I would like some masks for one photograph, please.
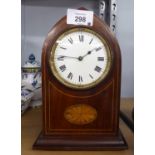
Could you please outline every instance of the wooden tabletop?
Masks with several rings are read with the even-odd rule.
[[[133,133],[127,125],[120,119],[120,128],[128,144],[128,148],[127,150],[115,151],[46,151],[36,150],[32,150],[32,146],[37,137],[41,130],[42,126],[42,117],[41,108],[33,108],[35,109],[30,109],[27,111],[25,113],[22,117],[21,120],[21,131],[22,129],[21,139],[22,145],[21,143],[22,149],[22,155],[65,155],[133,155],[134,153],[134,135]],[[130,99],[122,99],[121,102],[121,109],[127,116],[131,117],[131,111],[133,107],[133,102],[134,102],[133,98],[128,98]]]

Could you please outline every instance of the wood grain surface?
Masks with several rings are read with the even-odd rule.
[[[119,125],[122,132],[128,144],[128,148],[127,150],[117,151],[44,151],[32,150],[32,146],[36,138],[40,132],[42,128],[42,116],[41,114],[42,108],[38,108],[34,109],[31,109],[29,110],[22,116],[21,121],[21,131],[22,129],[21,139],[22,155],[65,155],[133,155],[134,153],[134,137],[133,133],[121,119]],[[125,113],[130,117],[131,115],[131,111],[133,107],[133,99],[122,99],[121,102],[121,110],[126,112]]]

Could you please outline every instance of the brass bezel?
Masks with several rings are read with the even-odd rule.
[[[91,88],[95,86],[105,79],[105,78],[109,72],[112,64],[112,55],[109,48],[107,43],[106,42],[103,37],[102,37],[96,32],[90,29],[86,28],[72,28],[65,32],[60,35],[56,40],[61,39],[68,34],[78,31],[84,31],[90,33],[91,33],[96,36],[101,40],[105,47],[106,48],[107,56],[108,59],[106,68],[100,77],[96,80],[89,84],[74,84],[69,82],[61,77],[57,70],[54,62],[54,58],[55,50],[57,46],[57,45],[56,41],[55,44],[54,44],[50,53],[50,58],[49,60],[50,68],[53,74],[59,82],[60,82],[64,85],[70,88],[77,89],[86,89]]]

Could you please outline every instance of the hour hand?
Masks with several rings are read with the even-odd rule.
[[[100,47],[96,47],[89,51],[88,50],[88,54],[89,54],[94,51],[96,51],[96,52],[102,49],[102,46],[98,46]]]
[[[97,48],[93,48],[93,49],[88,51],[85,55],[81,56],[82,59],[88,55],[89,55],[94,51],[98,51],[103,48],[101,47],[103,46],[101,46]]]

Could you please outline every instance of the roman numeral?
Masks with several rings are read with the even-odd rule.
[[[94,38],[92,38],[89,43],[90,45],[92,43],[93,39]]]
[[[100,61],[104,61],[104,57],[98,57],[97,60]]]
[[[83,82],[83,80],[82,76],[79,75],[79,82]]]
[[[64,65],[63,65],[59,67],[62,72],[64,72],[66,70],[66,66]]]
[[[102,49],[102,47],[98,47],[97,49],[96,47],[96,51],[98,51]]]
[[[84,41],[84,36],[83,35],[79,35],[79,41],[82,42]]]
[[[72,44],[73,44],[73,39],[71,37],[67,40]]]
[[[70,72],[67,77],[68,79],[72,79],[73,78],[73,74]]]
[[[66,50],[66,48],[64,47],[59,46],[61,47],[59,48]]]
[[[93,77],[90,73],[89,75],[92,80],[93,78]]]
[[[94,70],[98,72],[98,74],[101,70],[102,69],[98,66],[96,66]]]

